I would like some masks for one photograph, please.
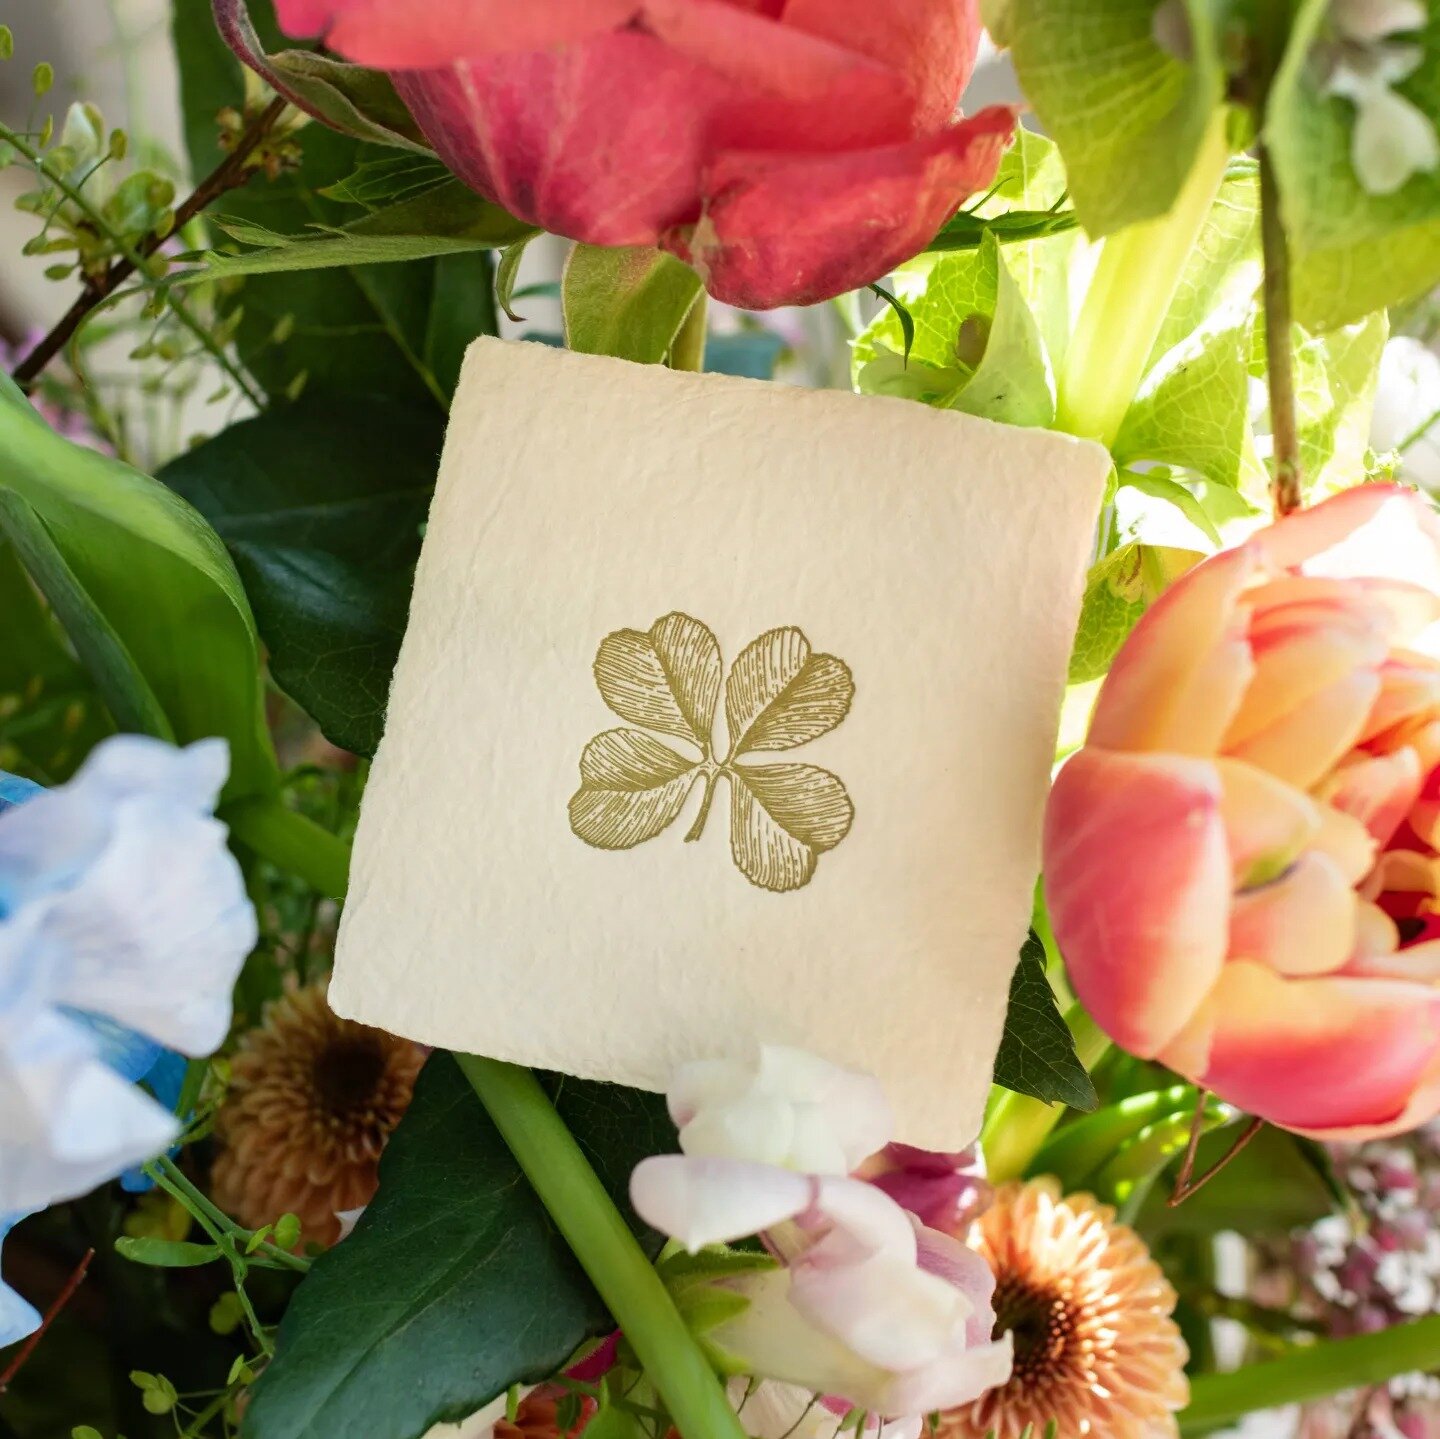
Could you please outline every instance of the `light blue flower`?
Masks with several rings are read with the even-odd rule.
[[[213,1052],[229,1030],[232,986],[256,936],[255,918],[213,808],[229,766],[224,741],[205,741],[182,750],[148,739],[120,735],[99,745],[72,782],[37,794],[8,778],[0,792],[0,1215],[17,1216],[80,1194],[169,1148],[179,1128],[172,1114],[131,1082],[152,1069],[163,1049],[196,1056]],[[20,1336],[11,1329],[34,1314],[0,1285],[0,1344]]]

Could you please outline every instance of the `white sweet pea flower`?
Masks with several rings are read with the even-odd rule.
[[[681,1148],[686,1154],[750,1160],[812,1174],[846,1174],[887,1143],[893,1132],[893,1115],[879,1083],[870,1076],[847,1070],[804,1052],[781,1046],[762,1046],[752,1061],[706,1060],[681,1066],[668,1092],[670,1114],[680,1131]]]
[[[1329,16],[1337,38],[1327,48],[1327,74],[1323,91],[1350,100],[1357,113],[1352,136],[1352,165],[1363,188],[1373,195],[1395,194],[1413,175],[1440,167],[1440,137],[1430,116],[1392,88],[1416,71],[1425,56],[1419,45],[1395,43],[1392,37],[1414,31],[1427,23],[1426,9],[1421,0],[1332,0]]]
[[[216,739],[181,749],[137,737],[114,737],[98,747],[73,781],[0,813],[0,1213],[33,1210],[79,1194],[164,1150],[175,1139],[175,1119],[112,1068],[107,1022],[193,1056],[208,1053],[221,1042],[229,1025],[231,988],[257,933],[239,869],[225,847],[225,829],[210,814],[227,771],[227,747]]]
[[[760,1231],[778,1266],[729,1274],[704,1281],[745,1299],[745,1306],[705,1332],[704,1340],[723,1365],[834,1397],[880,1417],[903,1422],[896,1436],[914,1431],[921,1415],[969,1402],[1010,1377],[1011,1338],[992,1342],[994,1280],[982,1259],[951,1237],[924,1228],[877,1187],[848,1177],[809,1175],[743,1160],[675,1155],[652,1157],[639,1164],[632,1178],[631,1199],[640,1216],[693,1251]]]
[[[1389,340],[1382,354],[1371,427],[1371,445],[1377,452],[1400,451],[1398,477],[1434,492],[1440,492],[1440,356],[1416,339],[1403,336]]]

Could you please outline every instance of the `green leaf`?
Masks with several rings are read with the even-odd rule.
[[[727,770],[731,783],[731,849],[734,862],[751,883],[775,893],[802,888],[812,878],[820,855],[835,847],[848,835],[855,811],[842,782],[829,771],[805,763],[748,766],[736,765]]]
[[[1010,1090],[1051,1103],[1058,1102],[1079,1110],[1092,1110],[1098,1101],[1095,1088],[1077,1055],[1074,1040],[1059,1009],[1047,976],[1044,946],[1033,930],[1022,946],[1011,984],[1005,1026],[995,1063],[994,1082]]]
[[[886,304],[894,314],[900,329],[903,342],[902,359],[908,363],[914,341],[914,321],[908,309],[893,293],[878,284],[873,283],[865,287]]]
[[[120,1237],[115,1242],[116,1252],[132,1262],[157,1268],[186,1268],[203,1266],[221,1258],[221,1250],[215,1244],[201,1244],[144,1237]]]
[[[204,514],[230,551],[251,602],[275,681],[313,717],[333,744],[360,754],[373,754],[382,732],[390,681],[407,618],[412,581],[444,426],[435,408],[306,396],[298,403],[238,424],[172,461],[160,478]]]
[[[1194,1108],[1196,1092],[1191,1085],[1176,1085],[1166,1089],[1135,1094],[1064,1125],[1049,1138],[1026,1172],[1032,1175],[1050,1174],[1060,1178],[1067,1193],[1089,1186],[1096,1171],[1133,1138],[1155,1124],[1176,1115],[1190,1116]]]
[[[645,1439],[646,1432],[642,1427],[636,1415],[613,1404],[608,1404],[592,1416],[584,1425],[584,1432],[588,1439]]]
[[[1380,362],[1390,327],[1383,311],[1355,324],[1336,327],[1323,336],[1296,335],[1295,384],[1301,472],[1307,494],[1320,495],[1359,483],[1365,478],[1365,463]]]
[[[432,1056],[417,1084],[414,1100],[381,1161],[379,1191],[348,1240],[320,1257],[294,1296],[281,1326],[276,1357],[257,1381],[246,1423],[247,1439],[330,1439],[343,1434],[384,1434],[387,1439],[419,1439],[433,1423],[465,1419],[514,1384],[538,1382],[553,1375],[586,1339],[612,1331],[614,1324],[450,1056]],[[652,1256],[662,1242],[631,1216],[626,1199],[630,1173],[640,1158],[679,1147],[661,1097],[613,1086],[557,1077],[549,1082],[558,1109]]]
[[[567,346],[579,352],[611,355],[643,363],[663,362],[702,290],[697,273],[670,254],[648,247],[605,248],[577,243],[569,255],[562,279],[562,298]]]
[[[1179,510],[1217,549],[1223,547],[1223,540],[1211,516],[1194,493],[1182,484],[1162,473],[1154,472],[1139,473],[1127,470],[1120,473],[1120,488],[1132,489],[1167,502]]]
[[[1224,82],[1212,6],[1202,0],[1186,0],[1193,60],[1188,65],[1167,52],[1155,39],[1155,16],[1162,0],[1008,0],[998,18],[1023,92],[1063,155],[1075,211],[1090,236],[1097,237],[1169,211],[1195,158],[1213,110],[1222,98]]]
[[[568,803],[571,830],[586,843],[605,850],[628,849],[656,837],[677,818],[699,773],[699,761],[682,756],[638,730],[613,729],[597,736],[584,747],[580,762],[581,785]]]
[[[767,631],[745,647],[732,665],[725,687],[725,709],[732,759],[755,752],[789,750],[818,738],[840,724],[847,715],[854,696],[854,681],[847,664],[830,654],[815,654],[806,636],[796,627],[781,627]]]
[[[1372,194],[1359,182],[1351,152],[1357,110],[1349,99],[1324,94],[1327,0],[1304,0],[1293,25],[1286,56],[1271,90],[1263,131],[1280,186],[1292,256],[1292,301],[1296,322],[1321,332],[1417,296],[1440,281],[1440,169],[1416,174],[1392,194]],[[1423,59],[1416,70],[1392,89],[1433,121],[1440,112],[1440,12],[1431,5],[1424,30],[1397,38],[1419,47]]]
[[[223,545],[201,516],[164,486],[116,460],[70,443],[51,430],[8,379],[0,376],[0,450],[6,457],[0,489],[28,505],[93,611],[103,616],[114,638],[107,656],[113,662],[123,647],[180,743],[217,734],[229,740],[231,752],[230,800],[273,789],[278,782],[275,759],[264,723],[258,639],[243,588]]]
[[[992,234],[983,242],[997,276],[996,302],[982,357],[971,375],[948,400],[947,407],[1017,426],[1046,427],[1055,419],[1054,381],[1038,325]]]
[[[1172,581],[1203,557],[1195,551],[1130,542],[1111,552],[1091,569],[1082,605],[1081,616],[1070,661],[1068,683],[1077,684],[1096,679],[1108,671],[1116,653],[1145,610]]]
[[[628,628],[613,632],[601,642],[594,664],[595,681],[608,706],[621,718],[660,732],[690,741],[709,754],[723,666],[718,641],[706,625],[685,615],[673,611],[656,622],[647,633]]]

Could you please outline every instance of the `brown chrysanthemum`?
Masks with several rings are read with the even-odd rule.
[[[1019,1439],[1030,1424],[1038,1437],[1054,1419],[1058,1439],[1157,1439],[1178,1434],[1174,1413],[1187,1402],[1186,1347],[1171,1316],[1177,1297],[1136,1232],[1115,1222],[1114,1210],[1085,1195],[1063,1196],[1053,1178],[1002,1186],[989,1210],[976,1223],[971,1239],[996,1271],[996,1333],[1009,1331],[1015,1343],[1012,1379],[971,1404],[944,1416],[940,1433],[950,1439],[978,1439],[994,1431],[995,1439]]]
[[[304,988],[269,1005],[263,1023],[244,1037],[233,1060],[231,1085],[217,1116],[216,1133],[221,1146],[211,1175],[214,1201],[244,1224],[255,1228],[293,1212],[300,1220],[305,1240],[330,1245],[342,1235],[337,1213],[366,1205],[375,1193],[380,1153],[408,1105],[426,1050],[412,1042],[339,1017],[328,1007],[324,983]]]

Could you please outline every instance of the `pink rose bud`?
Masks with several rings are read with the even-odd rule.
[[[981,31],[976,0],[789,0],[784,7],[731,0],[442,0],[277,0],[279,22],[291,36],[315,37],[349,59],[388,72],[419,126],[447,165],[471,187],[529,223],[594,245],[661,245],[694,265],[715,297],[752,310],[820,301],[875,280],[920,251],[966,197],[988,187],[1014,132],[1014,111],[998,106],[961,120],[955,108],[973,66]]]
[[[1086,746],[1060,770],[1046,814],[1045,877],[1051,919],[1077,993],[1109,1036],[1138,1056],[1157,1059],[1232,1104],[1284,1127],[1325,1139],[1357,1139],[1406,1131],[1440,1112],[1440,930],[1440,670],[1432,630],[1440,616],[1440,519],[1422,497],[1397,485],[1353,489],[1284,519],[1186,573],[1148,611],[1123,647],[1099,695]]]

